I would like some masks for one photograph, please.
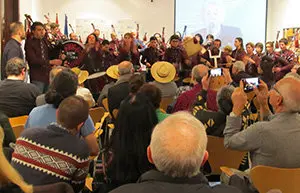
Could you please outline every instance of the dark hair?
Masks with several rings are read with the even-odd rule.
[[[244,48],[243,39],[240,37],[234,38],[237,40],[241,43],[241,49],[244,50]]]
[[[139,74],[135,74],[131,76],[129,80],[130,93],[135,94],[136,94],[141,87],[142,87],[145,82],[144,77]]]
[[[263,46],[264,47],[262,43],[260,42],[259,42],[255,44],[255,48],[256,47],[262,48],[260,49],[263,50]]]
[[[157,38],[155,36],[151,36],[153,37],[150,37],[150,41],[154,41],[153,40],[157,41]]]
[[[270,41],[265,43],[267,44],[265,45],[269,44],[273,49],[274,47],[274,42]]]
[[[73,95],[63,100],[60,104],[58,108],[57,121],[60,125],[68,129],[72,129],[76,128],[79,124],[84,122],[88,119],[89,111],[89,106],[88,104],[82,97]]]
[[[213,41],[218,42],[220,42],[220,45],[222,45],[222,41],[220,39],[216,39]]]
[[[145,95],[139,93],[128,100],[124,100],[120,107],[115,126],[108,149],[113,153],[113,158],[110,165],[108,167],[108,175],[110,176],[111,180],[120,183],[135,183],[141,174],[153,168],[154,166],[148,162],[146,150],[150,142],[152,131],[158,121],[154,108]]]
[[[107,40],[103,40],[102,43],[103,46],[108,45],[111,43]]]
[[[58,108],[62,100],[68,97],[76,94],[78,82],[78,78],[76,74],[71,70],[69,69],[65,69],[56,75],[50,85],[49,89],[46,93],[45,95],[45,99],[48,104],[53,104],[55,108]]]
[[[21,74],[23,69],[25,69],[26,72],[27,67],[23,59],[17,58],[19,57],[15,57],[8,60],[8,61],[5,68],[6,74],[6,76],[14,75],[17,76]]]
[[[152,105],[157,109],[161,106],[160,105],[162,99],[162,95],[161,90],[154,85],[148,83],[146,84],[145,84],[141,87],[139,92],[143,94],[148,97],[149,101],[151,101]]]
[[[42,26],[44,28],[45,27],[43,23],[39,22],[34,22],[31,26],[31,31],[34,31],[35,30],[37,26]]]
[[[197,33],[196,35],[195,33],[195,37],[199,37],[200,41],[199,40],[199,44],[203,44],[204,40],[201,34]]]
[[[253,48],[255,47],[254,43],[250,42],[249,41],[246,45],[247,48],[248,45]]]
[[[279,43],[285,43],[283,44],[288,45],[288,40],[285,38],[283,38],[279,40]]]
[[[207,40],[209,38],[214,39],[214,36],[212,34],[208,34],[206,37]]]
[[[263,81],[268,82],[273,81],[275,80],[275,76],[273,72],[273,68],[275,64],[272,58],[268,56],[264,56],[264,58],[263,56],[260,64],[260,68],[261,68],[263,72],[262,77]]]
[[[96,43],[98,41],[98,37],[93,33],[92,33],[88,35],[85,43],[86,45],[88,42],[89,37],[88,39],[88,37],[92,35],[95,37]]]
[[[180,36],[176,34],[172,35],[170,38],[170,42],[173,40],[180,40]]]

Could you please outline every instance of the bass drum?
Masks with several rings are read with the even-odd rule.
[[[63,47],[62,53],[66,55],[66,59],[65,59],[70,67],[70,68],[77,67],[80,65],[82,57],[81,59],[81,57],[83,53],[85,46],[81,43],[77,41],[69,40],[62,43]]]

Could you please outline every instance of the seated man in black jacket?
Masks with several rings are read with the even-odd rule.
[[[196,192],[209,193],[239,193],[240,191],[236,188],[224,185],[218,185],[210,188],[207,178],[199,171],[201,166],[208,158],[208,154],[206,150],[207,142],[207,136],[203,124],[188,113],[184,112],[178,112],[168,117],[154,128],[150,144],[147,150],[148,160],[156,166],[157,170],[151,170],[143,174],[140,178],[137,184],[128,184],[120,187],[112,191],[112,193],[152,193],[154,192],[159,193],[168,192],[177,193],[188,192],[192,193]]]

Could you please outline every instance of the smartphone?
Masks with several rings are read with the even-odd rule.
[[[255,78],[247,78],[243,79],[244,86],[244,90],[245,92],[249,92],[253,91],[254,87],[259,87],[259,82],[260,82],[258,77],[253,77]]]
[[[215,77],[218,76],[222,76],[223,72],[223,69],[221,68],[217,68],[209,70],[209,76]]]

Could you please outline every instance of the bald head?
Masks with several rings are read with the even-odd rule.
[[[193,82],[197,83],[201,83],[202,78],[208,73],[208,67],[204,65],[200,64],[195,66],[194,66],[192,70],[192,78]]]
[[[286,112],[300,112],[300,81],[298,78],[292,77],[286,77],[288,78],[284,78],[277,82],[275,86],[276,88],[280,93],[283,98],[283,104],[285,113]]]
[[[124,62],[121,62],[118,66],[119,75],[131,74],[133,71],[133,64],[131,62],[127,61],[122,61]]]
[[[162,172],[166,175],[174,177],[191,177],[197,175],[200,171],[200,167],[204,157],[206,151],[207,141],[207,137],[206,133],[205,128],[202,123],[195,118],[190,114],[186,112],[179,112],[172,115],[167,118],[162,122],[155,127],[152,136],[150,144],[151,154],[153,162],[157,169]]]

